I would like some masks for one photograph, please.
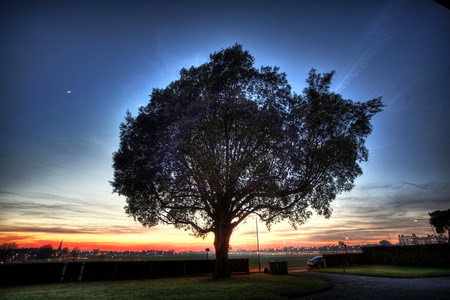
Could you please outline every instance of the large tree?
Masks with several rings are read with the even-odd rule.
[[[448,241],[450,244],[450,209],[446,210],[440,211],[439,210],[433,211],[435,212],[428,213],[430,217],[429,222],[435,229],[437,233],[442,234],[448,233]]]
[[[320,74],[311,69],[306,86],[301,95],[294,94],[285,76],[277,67],[254,68],[254,58],[238,44],[210,55],[210,61],[199,66],[180,70],[180,78],[163,89],[154,89],[148,105],[140,108],[136,118],[127,112],[126,122],[121,124],[120,147],[114,154],[114,179],[112,183],[115,192],[126,197],[126,213],[145,226],[151,227],[161,223],[192,231],[196,236],[203,237],[213,232],[216,257],[215,277],[228,277],[230,273],[228,262],[229,239],[234,229],[251,214],[256,214],[267,226],[286,219],[294,226],[303,224],[314,211],[327,217],[331,214],[330,203],[338,193],[350,190],[356,177],[363,173],[359,163],[367,160],[368,156],[364,141],[371,131],[370,119],[384,107],[380,98],[362,103],[356,103],[328,90],[334,73]]]

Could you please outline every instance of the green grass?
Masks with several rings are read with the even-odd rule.
[[[130,299],[236,299],[285,299],[294,298],[330,287],[327,282],[313,278],[310,278],[288,275],[252,274],[250,275],[236,275],[231,278],[222,280],[215,280],[210,277],[192,277],[157,279],[129,281],[87,282],[54,284],[0,288],[0,299],[19,299],[23,300],[30,299],[36,300],[43,299]]]
[[[306,266],[307,260],[313,257],[315,255],[269,255],[263,254],[260,256],[261,266],[262,271],[264,268],[269,266],[268,261],[286,261],[289,267],[296,266]],[[230,255],[230,258],[249,258],[249,265],[250,269],[258,268],[258,259],[257,255],[237,256]]]
[[[321,269],[314,270],[319,272],[338,273],[356,275],[378,276],[383,277],[393,277],[408,278],[421,277],[444,276],[450,276],[450,268],[433,268],[415,267],[399,266],[377,265],[366,265],[362,266],[357,266],[353,267],[345,268],[345,273],[343,267],[335,268],[337,267]]]

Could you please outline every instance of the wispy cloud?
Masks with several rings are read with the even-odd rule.
[[[54,193],[34,192],[12,192],[4,190],[0,192],[0,206],[2,210],[2,215],[0,219],[0,230],[11,232],[15,231],[22,232],[28,231],[32,232],[67,233],[83,233],[125,232],[129,233],[135,230],[117,225],[129,220],[119,205],[107,205],[103,202],[95,199],[95,195],[88,196],[88,200]],[[98,201],[92,201],[93,198]]]
[[[368,25],[366,29],[360,35],[355,43],[354,56],[355,58],[349,66],[342,79],[337,84],[335,89],[338,93],[345,89],[347,85],[368,67],[369,63],[385,46],[388,42],[392,39],[393,35],[388,26],[392,13],[391,14],[393,3],[388,3],[380,10],[376,16]]]
[[[429,187],[433,187],[433,184],[430,183],[422,185],[409,182],[402,182],[403,184],[412,186],[420,189],[424,189],[425,190],[431,188]]]
[[[435,182],[419,183],[404,182],[397,184],[368,184],[360,186],[350,193],[340,197],[333,203],[334,211],[330,219],[314,217],[304,225],[299,227],[298,231],[286,226],[274,225],[271,232],[263,232],[261,236],[263,241],[270,239],[274,239],[294,244],[304,242],[312,242],[321,243],[337,241],[347,237],[356,242],[364,242],[375,243],[383,239],[396,243],[398,235],[415,233],[420,235],[431,234],[432,230],[428,222],[428,217],[427,213],[436,209],[447,209],[450,204],[450,184],[445,182]],[[256,234],[251,229],[241,233],[250,237]]]
[[[330,219],[315,216],[296,231],[284,223],[275,224],[269,233],[263,223],[259,223],[259,228],[261,245],[268,245],[279,243],[296,245],[304,243],[330,243],[348,237],[355,241],[375,242],[390,238],[395,242],[398,234],[409,234],[413,232],[419,234],[432,233],[427,220],[427,212],[439,209],[446,209],[449,205],[450,185],[446,182],[414,182],[405,181],[394,184],[384,183],[359,185],[351,192],[338,197],[333,204],[334,212]],[[76,241],[81,236],[108,236],[126,240],[131,237],[151,241],[153,236],[159,241],[161,236],[173,235],[174,233],[170,227],[146,229],[125,215],[120,203],[111,204],[106,201],[92,201],[96,195],[87,195],[83,197],[68,195],[57,192],[12,192],[8,190],[0,190],[0,205],[2,212],[0,219],[0,232],[7,236],[28,236],[29,240],[41,241],[47,236],[72,237]],[[233,243],[254,244],[256,230],[254,220],[249,220],[233,234]],[[191,238],[193,244],[201,240]],[[420,222],[412,222],[419,218]]]
[[[0,232],[10,233],[17,232],[24,232],[32,234],[37,233],[65,234],[138,234],[142,233],[142,230],[136,230],[136,228],[133,229],[129,227],[120,226],[98,227],[91,226],[89,227],[84,227],[74,228],[70,226],[60,227],[53,227],[44,224],[36,226],[28,226],[0,225]]]

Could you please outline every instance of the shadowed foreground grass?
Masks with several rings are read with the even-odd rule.
[[[363,266],[357,266],[353,267],[345,268],[345,273],[343,267],[335,268],[337,267],[321,269],[317,269],[318,272],[339,273],[343,274],[360,275],[372,276],[389,277],[409,278],[420,277],[445,276],[450,276],[450,268],[434,268],[414,267],[400,266],[378,265],[367,265]]]
[[[169,278],[131,281],[85,282],[13,287],[0,288],[0,299],[87,299],[218,299],[287,299],[297,297],[330,287],[328,283],[319,279],[285,275],[252,274],[234,276],[230,279],[220,280],[214,280],[210,277]]]

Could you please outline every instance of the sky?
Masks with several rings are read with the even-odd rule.
[[[7,0],[0,3],[0,124],[0,243],[15,242],[21,247],[38,247],[48,243],[57,248],[61,239],[69,249],[136,250],[150,249],[199,251],[213,246],[213,235],[201,240],[186,232],[162,225],[147,229],[124,213],[125,198],[112,193],[112,155],[119,147],[119,126],[128,111],[135,115],[139,107],[147,104],[152,88],[163,88],[178,78],[180,69],[207,62],[211,53],[239,43],[255,57],[255,66],[278,66],[298,94],[306,85],[305,80],[311,67],[320,72],[337,71],[331,89],[354,101],[367,101],[382,95],[386,110],[373,118],[373,132],[368,139],[369,161],[362,164],[364,174],[358,178],[352,191],[340,194],[332,204],[333,214],[329,219],[314,215],[308,223],[295,230],[286,223],[275,224],[269,232],[262,222],[258,223],[260,248],[293,246],[336,245],[345,238],[349,244],[376,243],[383,239],[397,244],[399,234],[432,235],[427,212],[450,209],[450,10],[432,0],[328,1],[247,0],[185,1],[124,0],[120,1],[46,1]],[[233,233],[231,243],[232,249],[254,249],[256,245],[256,219],[250,218]]]

